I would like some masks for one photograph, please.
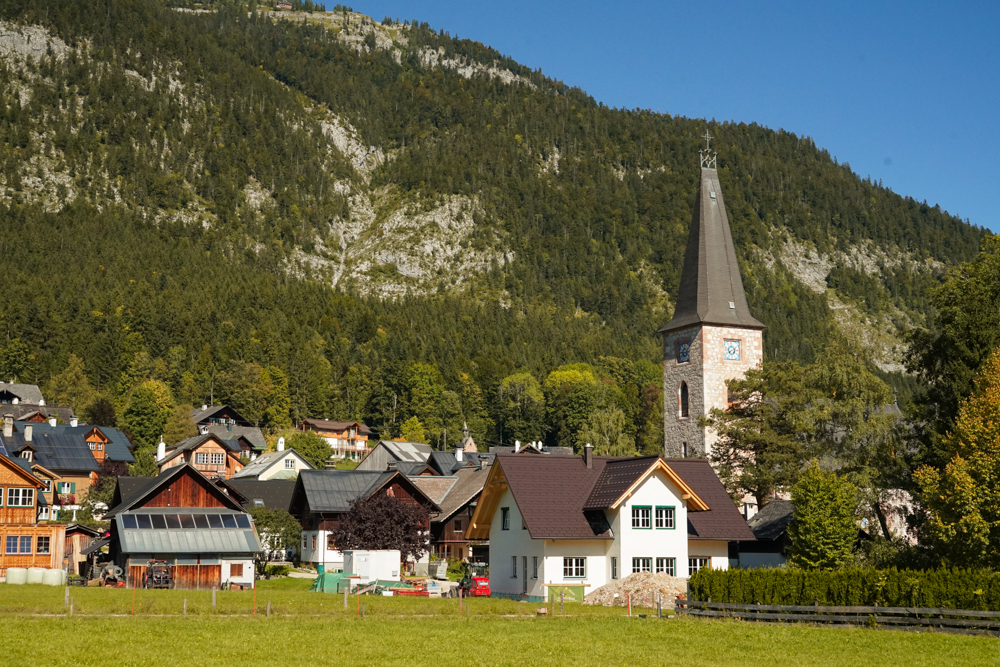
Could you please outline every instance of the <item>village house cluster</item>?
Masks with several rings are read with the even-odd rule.
[[[8,568],[40,567],[134,582],[147,576],[151,560],[169,567],[175,587],[253,587],[255,565],[267,543],[250,514],[257,506],[288,512],[301,526],[301,542],[292,549],[263,553],[263,557],[307,563],[329,572],[351,567],[351,557],[337,545],[335,535],[352,503],[384,494],[427,509],[425,554],[400,566],[403,571],[426,575],[431,560],[461,560],[488,567],[492,595],[542,601],[551,587],[587,592],[634,573],[656,573],[683,578],[703,569],[781,565],[787,543],[788,503],[776,502],[750,525],[754,509],[749,498],[741,511],[732,501],[704,454],[711,450],[714,435],[697,421],[711,409],[729,405],[725,382],[761,363],[763,326],[748,312],[713,154],[705,151],[676,310],[664,329],[665,456],[617,457],[597,456],[589,445],[580,452],[536,444],[480,449],[468,431],[456,450],[438,451],[423,443],[381,440],[362,422],[303,419],[298,428],[316,433],[330,445],[330,464],[342,459],[357,462],[353,470],[316,469],[282,439],[268,452],[263,434],[229,406],[202,406],[191,413],[199,433],[169,448],[161,442],[156,452],[156,477],[119,477],[110,507],[98,508],[110,526],[105,533],[57,522],[78,510],[105,463],[133,463],[130,442],[120,430],[83,424],[65,408],[46,406],[37,386],[0,383],[3,430],[0,447],[0,576]]]

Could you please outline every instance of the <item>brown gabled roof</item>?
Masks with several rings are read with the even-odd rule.
[[[585,509],[602,509],[611,507],[659,460],[659,456],[646,456],[614,461],[609,461],[596,481],[585,505]]]
[[[488,526],[503,488],[510,488],[532,539],[612,539],[604,523],[594,521],[601,509],[615,507],[645,476],[660,468],[678,488],[688,504],[688,534],[691,539],[754,540],[752,533],[707,461],[695,459],[662,459],[658,457],[593,457],[591,469],[587,467],[582,457],[530,457],[500,454],[486,483],[491,496],[480,501],[467,535],[473,539],[488,536]]]
[[[664,460],[674,470],[687,482],[710,507],[709,511],[688,513],[688,531],[690,539],[708,539],[734,541],[754,541],[755,537],[749,526],[709,463],[706,459],[672,459]]]
[[[342,431],[352,426],[356,426],[359,434],[366,435],[373,435],[373,431],[368,426],[363,423],[355,421],[338,421],[310,418],[301,420],[301,424],[309,425],[321,429],[335,431]]]
[[[596,534],[584,514],[584,507],[609,458],[605,457],[593,457],[593,468],[588,468],[580,456],[525,456],[517,454],[498,454],[494,467],[501,467],[532,539],[611,539],[610,534]]]
[[[446,497],[457,481],[457,477],[453,476],[427,476],[421,477],[416,477],[407,478],[431,500],[435,503],[440,506],[442,500]]]

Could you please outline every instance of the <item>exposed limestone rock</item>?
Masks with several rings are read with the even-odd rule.
[[[51,53],[58,59],[62,59],[71,48],[67,43],[38,26],[24,26],[0,21],[0,58],[19,61],[23,62],[26,58],[30,57],[36,60]]]
[[[444,49],[439,47],[436,51],[428,48],[421,49],[418,54],[421,63],[428,67],[440,67],[444,69],[452,69],[465,78],[469,78],[477,74],[484,74],[491,78],[498,78],[506,84],[517,84],[524,85],[532,89],[537,89],[536,85],[525,77],[515,74],[509,70],[497,67],[495,63],[488,65],[464,59],[446,58]]]

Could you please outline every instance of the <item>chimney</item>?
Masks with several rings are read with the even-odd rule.
[[[48,422],[51,427],[55,427],[57,424],[57,416],[53,414],[49,416],[48,421]]]
[[[204,435],[208,433],[208,429],[207,425],[201,424],[203,425],[199,425],[199,431],[200,435]]]
[[[285,445],[285,441],[284,437],[279,437],[277,441],[277,451],[281,452],[284,451]]]
[[[514,447],[514,453],[518,453],[520,449],[520,441],[516,439]]]
[[[158,462],[162,461],[165,457],[166,453],[166,447],[165,442],[161,439],[157,446],[157,456],[156,460]]]
[[[29,443],[32,441],[33,433],[33,426],[29,424],[24,427],[24,438],[25,442]]]
[[[14,397],[12,403],[14,405],[18,405],[19,403],[19,397]]]
[[[72,416],[70,420],[70,426],[74,428],[78,426],[78,417],[74,416]]]
[[[203,404],[201,408],[202,411],[204,411],[208,409],[208,408],[207,404]]]
[[[38,405],[41,406],[45,406],[45,403],[44,399],[39,399],[39,401]]]
[[[585,445],[583,458],[587,468],[590,469],[593,467],[593,449],[592,444],[588,443]]]
[[[255,461],[257,457],[257,453],[253,453],[250,458],[251,461]]]
[[[459,462],[463,462],[464,458],[464,453],[462,448],[457,448],[455,449],[455,453],[456,461]]]
[[[11,438],[13,435],[13,414],[5,414],[3,418],[3,434],[5,438]]]

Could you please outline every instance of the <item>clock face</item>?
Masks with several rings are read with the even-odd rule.
[[[681,343],[678,348],[677,363],[688,363],[690,360],[690,343]]]
[[[740,361],[741,342],[737,340],[724,340],[724,360]]]

